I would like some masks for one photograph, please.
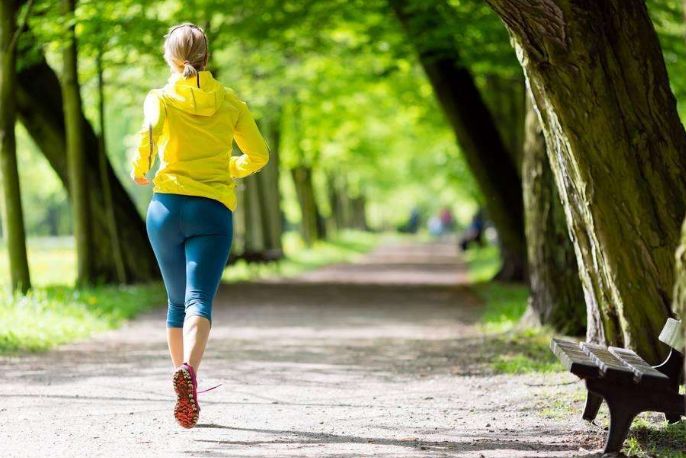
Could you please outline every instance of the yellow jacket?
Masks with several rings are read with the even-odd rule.
[[[210,71],[200,71],[196,77],[184,79],[181,74],[173,74],[163,88],[151,90],[146,97],[144,105],[144,126],[138,133],[138,148],[131,162],[131,178],[144,177],[152,167],[155,156],[159,154],[160,166],[153,180],[153,191],[167,193],[202,196],[218,200],[233,211],[236,207],[235,183],[233,179],[247,176],[259,170],[268,162],[269,149],[246,104],[231,90],[215,80]],[[243,155],[232,157],[232,142],[234,138]]]

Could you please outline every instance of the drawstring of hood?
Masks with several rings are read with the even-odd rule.
[[[171,75],[167,84],[162,91],[164,100],[167,104],[187,113],[200,116],[212,116],[221,106],[225,97],[225,90],[224,86],[213,78],[211,72],[204,70],[197,73],[195,78],[184,78],[182,74],[176,73]]]

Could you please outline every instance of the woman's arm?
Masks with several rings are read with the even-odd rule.
[[[144,104],[144,118],[143,127],[137,132],[138,140],[138,145],[131,163],[131,178],[139,184],[147,184],[148,180],[144,177],[152,168],[153,163],[158,150],[158,140],[162,133],[165,119],[165,109],[154,89],[147,94]]]
[[[256,172],[265,166],[269,159],[269,148],[265,140],[259,130],[252,115],[249,110],[246,103],[241,101],[239,115],[234,130],[234,138],[238,146],[243,154],[239,156],[232,156],[230,159],[230,175],[234,178],[241,178]]]

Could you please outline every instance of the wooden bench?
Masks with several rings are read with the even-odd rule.
[[[669,422],[678,422],[686,413],[686,397],[679,394],[679,386],[683,373],[684,356],[683,335],[681,331],[681,322],[669,318],[660,336],[660,340],[671,347],[670,354],[664,362],[657,366],[652,366],[631,350],[554,338],[551,343],[551,349],[567,369],[585,381],[588,392],[582,419],[594,421],[603,400],[607,403],[610,415],[610,426],[604,452],[608,453],[619,452],[635,416],[644,411],[663,412]]]

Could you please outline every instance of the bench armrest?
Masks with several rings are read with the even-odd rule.
[[[684,353],[684,330],[682,327],[682,322],[680,321],[669,317],[659,337],[659,340],[681,353]]]

